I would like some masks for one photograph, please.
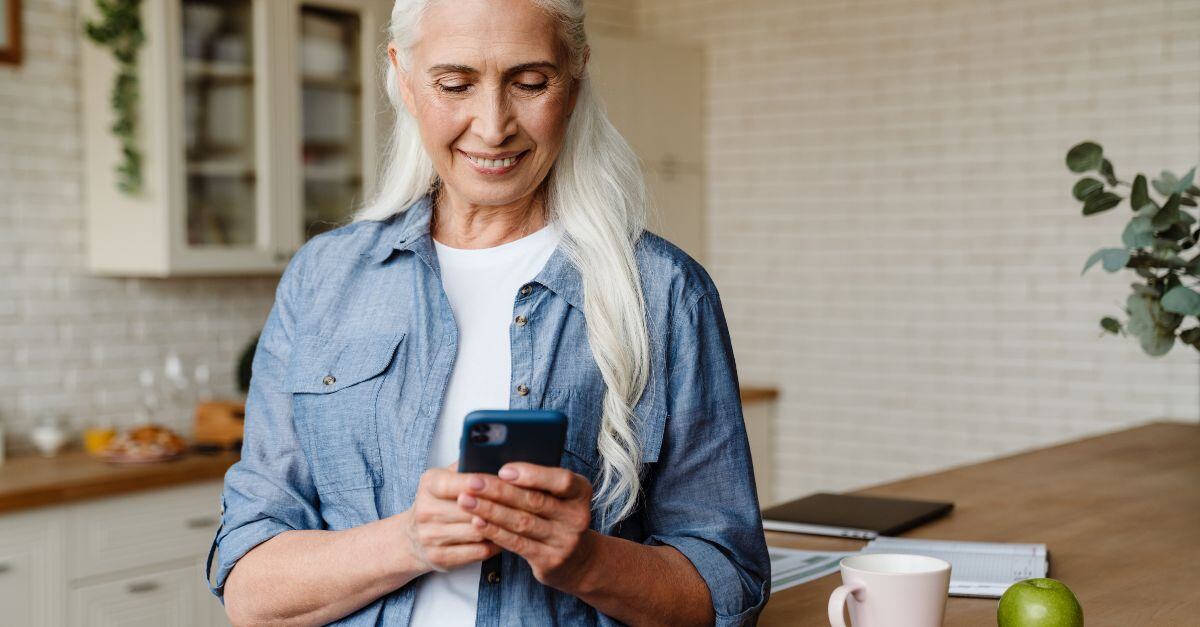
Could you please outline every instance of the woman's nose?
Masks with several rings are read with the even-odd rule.
[[[477,108],[472,125],[475,133],[489,145],[502,145],[516,130],[516,121],[512,109],[503,89],[492,89],[485,92],[477,99]]]

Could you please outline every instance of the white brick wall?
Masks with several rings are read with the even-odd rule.
[[[1102,142],[1121,176],[1167,168],[1184,171],[1200,158],[1200,7],[1196,0],[1037,0],[932,2],[887,0],[639,0],[639,29],[654,36],[699,41],[706,45],[708,260],[726,304],[743,381],[780,386],[774,451],[776,497],[787,498],[816,489],[846,489],[1167,416],[1195,421],[1200,407],[1196,353],[1178,347],[1163,360],[1145,357],[1132,339],[1099,338],[1098,318],[1118,312],[1132,276],[1078,272],[1095,248],[1118,244],[1127,208],[1084,220],[1069,192],[1073,179],[1062,158],[1073,143],[1090,137]]]
[[[128,425],[141,401],[137,373],[148,366],[160,373],[168,350],[177,350],[189,367],[205,362],[213,372],[214,391],[222,396],[236,395],[234,365],[243,345],[258,332],[271,306],[276,277],[156,280],[97,278],[86,276],[81,197],[80,129],[77,59],[79,47],[74,0],[23,0],[25,59],[21,66],[0,65],[0,368],[0,421],[6,428],[10,449],[27,449],[26,433],[45,411],[62,412],[77,430],[99,417]],[[592,28],[613,32],[631,32],[634,18],[633,0],[597,0],[588,6]],[[187,433],[191,427],[190,407],[179,406],[164,414],[161,420]]]

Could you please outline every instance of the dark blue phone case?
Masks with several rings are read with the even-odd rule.
[[[545,466],[556,467],[560,465],[567,427],[567,417],[562,412],[551,410],[476,410],[465,416],[460,445],[459,472],[496,473],[506,463],[516,461],[528,462]],[[472,442],[470,436],[474,424],[494,423],[503,425],[507,429],[506,440],[500,444]]]

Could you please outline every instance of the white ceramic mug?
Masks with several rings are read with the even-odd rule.
[[[846,627],[843,617],[843,607],[848,604],[852,627],[938,627],[942,625],[949,586],[951,565],[943,560],[927,556],[881,553],[868,553],[846,557],[839,563],[843,582],[831,595],[828,606],[829,623],[834,627]]]

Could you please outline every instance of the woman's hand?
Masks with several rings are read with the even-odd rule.
[[[500,548],[486,538],[480,529],[471,523],[472,515],[463,511],[456,503],[456,498],[466,491],[471,478],[478,476],[456,473],[457,462],[445,467],[430,468],[422,475],[412,507],[402,515],[406,517],[403,527],[415,557],[428,570],[445,572],[469,563],[485,560],[499,553]]]
[[[529,563],[537,580],[546,585],[568,592],[576,592],[585,576],[597,542],[596,535],[589,530],[592,487],[586,478],[565,469],[515,462],[502,467],[498,476],[470,475],[465,492],[457,497],[461,511],[471,516],[472,527],[497,546],[520,555]]]

